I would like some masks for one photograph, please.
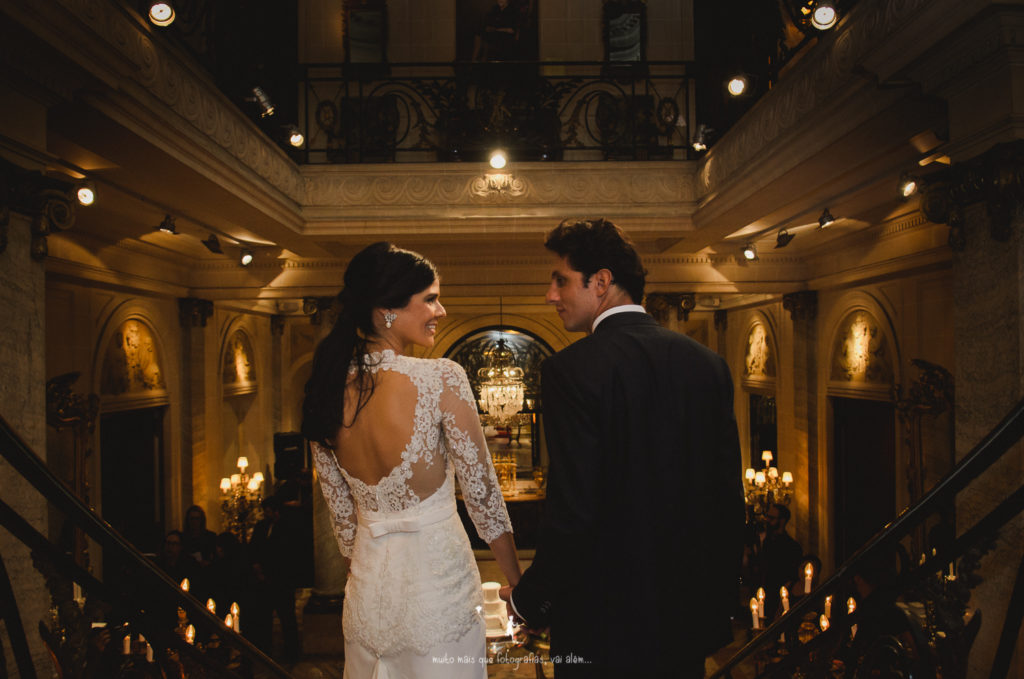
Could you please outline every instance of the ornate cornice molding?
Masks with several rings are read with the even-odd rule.
[[[77,203],[71,196],[73,187],[70,183],[46,176],[40,172],[27,170],[0,157],[0,254],[5,250],[8,242],[7,232],[12,211],[30,218],[32,238],[30,248],[31,257],[38,261],[45,259],[49,251],[47,238],[51,233],[69,230],[75,224]]]

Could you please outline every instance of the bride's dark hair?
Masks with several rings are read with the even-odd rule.
[[[428,288],[437,277],[436,269],[431,262],[417,253],[399,248],[387,242],[377,242],[365,248],[352,258],[344,274],[344,286],[336,299],[340,310],[332,330],[318,345],[314,354],[311,376],[305,386],[301,431],[306,439],[330,445],[341,426],[351,426],[359,412],[372,394],[373,382],[369,367],[357,360],[358,402],[350,422],[344,423],[344,396],[351,363],[366,353],[367,339],[374,335],[372,315],[374,309],[398,309],[406,306],[413,295]]]

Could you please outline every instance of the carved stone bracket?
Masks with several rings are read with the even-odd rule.
[[[815,320],[817,313],[817,291],[799,291],[801,292],[790,293],[783,296],[783,308],[790,312],[790,316],[792,321]]]
[[[945,223],[950,226],[949,243],[954,250],[961,250],[967,245],[964,231],[964,210],[969,205],[985,201],[989,222],[989,230],[992,238],[1003,243],[1010,238],[1013,221],[1020,219],[1024,210],[1024,140],[998,144],[980,155],[928,176],[922,180],[921,209],[927,219],[936,223]]]
[[[276,314],[270,317],[271,325],[271,336],[283,336],[286,322],[286,315]]]
[[[728,313],[726,309],[721,309],[714,312],[713,320],[715,329],[719,332],[726,332],[728,325]]]
[[[72,393],[72,385],[80,376],[80,372],[71,372],[49,379],[46,384],[46,402],[47,424],[59,432],[68,427],[83,426],[89,432],[93,431],[99,407],[99,398],[95,393],[87,396]]]
[[[656,292],[647,294],[646,307],[653,317],[660,322],[665,322],[668,318],[669,310],[675,309],[677,320],[687,321],[690,313],[696,307],[696,297],[694,293],[668,293]]]
[[[179,298],[179,319],[180,323],[183,328],[196,327],[206,327],[207,319],[211,317],[213,312],[213,305],[212,301],[188,297],[186,298]]]
[[[311,325],[321,325],[324,319],[324,315],[331,311],[336,297],[331,296],[325,297],[303,297],[303,312],[310,316]]]
[[[73,227],[76,216],[76,202],[72,198],[73,183],[44,175],[44,174],[26,169],[0,158],[0,252],[5,251],[8,241],[8,230],[11,211],[31,217],[32,241],[30,251],[32,258],[38,261],[44,259],[48,253],[47,236],[55,231],[63,231]]]

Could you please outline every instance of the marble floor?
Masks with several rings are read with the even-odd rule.
[[[303,611],[310,594],[308,589],[299,591],[296,603],[304,652],[301,661],[288,668],[294,679],[341,679],[344,671],[344,660],[340,645],[340,620],[335,616],[304,616]],[[488,668],[488,679],[538,679],[543,676],[549,679],[553,677],[553,666],[548,662],[541,662],[538,668],[538,659],[534,656],[512,655],[497,658]],[[735,641],[707,660],[706,671],[710,674],[742,647],[748,638],[746,629],[737,624],[734,634]],[[504,581],[495,563],[487,551],[477,552],[477,559],[482,581]],[[529,564],[533,552],[523,550],[519,556],[524,568]],[[748,679],[753,676],[753,672],[745,672],[741,669],[733,672],[734,679]],[[279,653],[280,649],[276,647],[270,653]],[[275,633],[275,639],[280,639],[280,635]]]

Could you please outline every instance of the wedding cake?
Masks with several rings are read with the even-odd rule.
[[[484,604],[483,612],[486,625],[486,634],[487,638],[508,636],[507,628],[509,621],[506,604],[499,596],[500,584],[496,582],[484,582],[482,585]]]

